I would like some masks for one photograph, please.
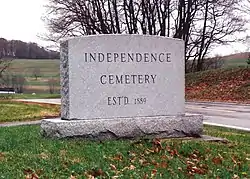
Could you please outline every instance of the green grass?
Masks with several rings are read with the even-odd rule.
[[[215,136],[225,137],[231,142],[227,144],[208,142],[180,140],[164,140],[160,141],[156,140],[139,140],[135,141],[131,140],[101,141],[88,141],[77,139],[64,140],[50,139],[43,138],[40,133],[40,126],[23,126],[21,127],[8,127],[0,128],[0,178],[29,178],[33,177],[66,179],[71,178],[90,178],[94,176],[98,178],[191,178],[189,177],[198,178],[245,178],[250,178],[250,134],[229,129],[219,128],[205,127],[205,133]]]
[[[0,100],[0,123],[3,122],[21,121],[25,121],[32,120],[41,119],[44,117],[55,116],[59,116],[59,106],[57,105],[50,105],[46,104],[42,105],[36,104],[26,104],[21,102],[17,102],[11,101]]]

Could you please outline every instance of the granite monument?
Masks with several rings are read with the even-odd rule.
[[[79,137],[95,139],[106,139],[129,138],[145,137],[149,138],[184,137],[190,135],[200,135],[202,131],[202,125],[203,117],[200,115],[185,115],[185,106],[184,49],[184,42],[181,40],[157,36],[137,35],[96,35],[69,39],[61,42],[61,63],[60,67],[61,75],[61,119],[44,119],[41,124],[42,132],[45,136],[62,138],[67,137]]]

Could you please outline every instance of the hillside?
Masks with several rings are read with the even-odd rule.
[[[222,69],[206,71],[197,73],[189,74],[186,75],[186,100],[209,101],[218,101],[233,102],[237,102],[250,103],[250,68],[245,67],[237,68]]]

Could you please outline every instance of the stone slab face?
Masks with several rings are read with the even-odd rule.
[[[85,120],[138,117],[165,116],[175,116],[184,115],[184,42],[180,40],[156,36],[128,35],[99,35],[97,36],[89,36],[78,38],[70,39],[61,43],[61,76],[62,114],[62,119],[74,120],[79,119]]]
[[[202,134],[202,129],[203,115],[189,115],[187,116],[166,116],[130,118],[108,119],[84,120],[72,120],[50,119],[46,119],[42,121],[41,126],[41,131],[42,135],[46,137],[57,138],[81,138],[99,140],[133,138],[166,138],[189,137],[198,137]]]

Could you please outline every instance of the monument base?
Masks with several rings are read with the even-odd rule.
[[[57,138],[81,138],[99,140],[113,139],[132,138],[168,138],[191,137],[198,137],[202,134],[203,126],[203,115],[186,115],[184,116],[168,116],[146,117],[125,118],[107,119],[83,120],[61,120],[60,118],[56,119],[48,119],[42,120],[41,125],[41,129],[42,135],[46,137]]]

